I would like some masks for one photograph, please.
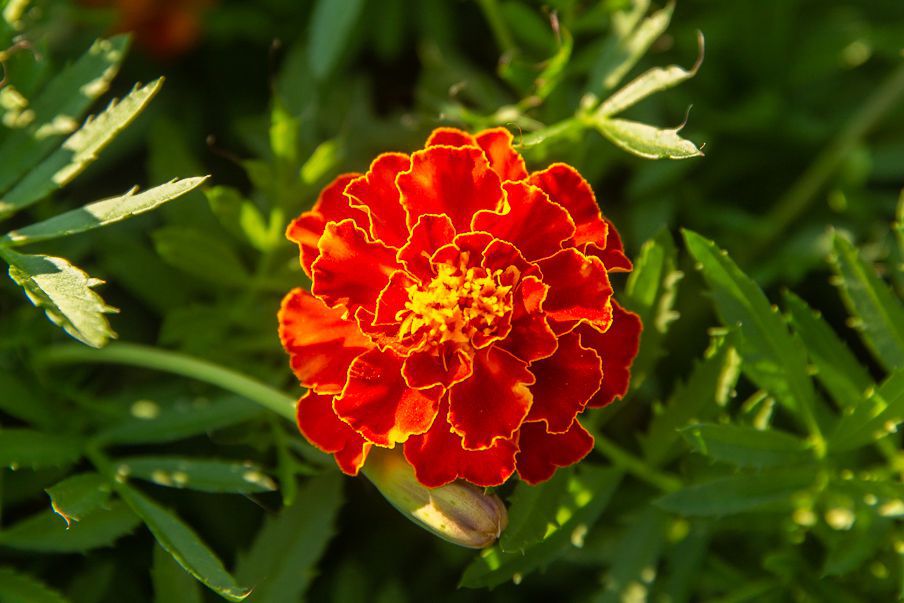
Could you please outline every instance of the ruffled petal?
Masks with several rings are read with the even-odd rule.
[[[302,385],[322,394],[337,394],[345,385],[348,368],[354,358],[372,347],[369,339],[360,332],[355,323],[343,319],[341,310],[331,309],[306,291],[296,288],[289,292],[283,300],[278,315],[280,339],[285,350],[289,353],[291,366]]]
[[[548,433],[544,423],[525,423],[521,428],[518,442],[520,450],[516,457],[517,470],[521,479],[529,484],[536,484],[547,480],[553,475],[557,468],[571,465],[581,460],[592,450],[594,439],[578,421],[574,421],[571,427],[567,432],[559,434]]]
[[[472,223],[473,229],[486,231],[515,245],[527,259],[534,260],[550,256],[562,248],[562,243],[569,240],[574,236],[575,228],[572,218],[562,206],[552,202],[541,189],[523,182],[504,182],[503,187],[506,197],[505,207],[500,212],[481,211],[476,214]]]
[[[477,144],[482,148],[489,160],[491,167],[500,177],[504,181],[510,180],[514,181],[526,179],[528,174],[524,160],[512,146],[513,137],[509,129],[498,127],[479,132],[475,137]]]
[[[574,244],[579,247],[589,242],[605,247],[607,225],[602,216],[594,194],[589,184],[573,167],[557,162],[545,170],[531,174],[529,182],[543,190],[551,200],[568,210],[576,226]]]
[[[323,233],[327,223],[331,221],[339,221],[350,218],[363,228],[369,228],[369,219],[366,212],[350,206],[349,200],[343,193],[347,185],[361,174],[350,173],[339,176],[323,189],[312,209],[302,214],[288,225],[285,237],[299,245],[301,264],[307,276],[311,277],[311,265],[319,254],[318,242]]]
[[[428,390],[418,390],[408,387],[401,374],[403,359],[390,351],[381,351],[374,349],[359,356],[350,366],[348,383],[340,396],[334,398],[333,407],[338,416],[366,439],[380,446],[391,447],[406,440],[410,435],[425,433],[433,422],[437,414],[441,392],[439,387]]]
[[[504,273],[501,280],[504,285],[514,285],[527,275],[539,275],[539,270],[536,265],[526,260],[518,248],[506,241],[499,239],[492,239],[482,252],[481,266],[491,271],[500,270]]]
[[[550,357],[533,363],[530,368],[537,381],[531,388],[533,402],[527,421],[544,421],[549,432],[560,433],[567,431],[571,426],[577,415],[600,388],[603,372],[600,357],[594,350],[583,347],[579,336],[573,332],[559,338],[557,351]]]
[[[390,276],[399,266],[395,258],[395,250],[381,243],[370,240],[366,232],[349,219],[338,223],[331,222],[327,226],[318,244],[320,255],[312,266],[312,292],[332,308],[343,304],[352,314],[359,307],[364,307],[371,311],[375,310],[377,298],[389,280]]]
[[[457,234],[452,243],[445,245],[437,250],[431,258],[433,264],[446,263],[458,267],[470,267],[481,266],[484,258],[484,250],[494,239],[490,233],[476,231]]]
[[[551,356],[557,348],[557,336],[550,327],[542,310],[542,304],[550,288],[535,277],[529,276],[523,279],[513,298],[512,327],[507,338],[498,345],[528,363]]]
[[[602,248],[593,243],[586,243],[584,251],[586,255],[593,255],[601,259],[609,272],[629,272],[633,269],[633,265],[629,258],[625,255],[623,244],[619,234],[612,222],[605,218],[604,219],[607,225],[606,247]]]
[[[443,214],[448,215],[457,231],[464,232],[468,230],[474,213],[483,209],[496,210],[502,202],[502,189],[499,177],[491,168],[482,150],[475,147],[459,147],[437,146],[413,153],[410,170],[400,173],[397,180],[398,187],[401,192],[401,202],[408,214],[408,225],[412,228],[422,214]]]
[[[361,206],[369,213],[371,225],[370,234],[373,238],[393,247],[398,248],[405,244],[408,236],[407,215],[400,202],[400,194],[396,184],[396,175],[410,168],[410,156],[400,153],[384,153],[375,159],[366,174],[350,182],[345,190],[345,194],[351,199],[353,204]]]
[[[613,318],[610,328],[604,333],[585,325],[578,328],[583,345],[594,348],[602,358],[603,380],[600,389],[594,397],[589,401],[587,406],[592,408],[605,406],[610,403],[617,397],[622,397],[627,393],[630,379],[630,368],[638,351],[642,324],[638,316],[613,302]]]
[[[410,437],[404,445],[405,457],[414,469],[417,480],[427,487],[439,487],[460,478],[483,487],[498,486],[505,482],[514,472],[517,447],[511,439],[498,439],[490,447],[483,450],[467,450],[462,447],[461,437],[453,432],[445,417],[446,405],[444,403],[437,418],[427,433]]]
[[[425,147],[442,146],[450,146],[454,147],[471,146],[476,146],[476,141],[470,134],[459,129],[450,127],[441,127],[435,129],[428,138]]]
[[[412,275],[416,276],[424,283],[429,282],[435,275],[430,258],[440,248],[451,243],[455,235],[455,231],[451,221],[447,215],[425,214],[420,216],[404,246],[400,249],[397,258]]]
[[[462,349],[460,345],[447,341],[435,347],[429,347],[412,351],[404,361],[403,374],[406,381],[410,387],[419,389],[431,387],[437,385],[447,388],[468,378],[472,373],[472,357]]]
[[[495,440],[511,438],[527,415],[532,399],[529,387],[534,381],[534,376],[526,369],[528,364],[494,345],[475,353],[473,373],[471,377],[451,388],[449,419],[453,431],[462,436],[464,448],[472,450],[484,449],[492,445]]]
[[[597,257],[588,257],[573,248],[568,248],[538,262],[544,276],[544,282],[551,287],[544,303],[544,310],[550,319],[573,326],[574,321],[588,321],[601,330],[607,329],[611,318],[611,302],[612,290],[604,264]]]
[[[364,463],[372,444],[363,439],[360,435],[335,415],[332,406],[333,395],[319,395],[310,390],[297,403],[296,416],[299,429],[312,445],[325,452],[333,454],[337,464],[344,473],[356,476]]]

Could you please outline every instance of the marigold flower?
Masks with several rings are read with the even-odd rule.
[[[280,336],[296,375],[308,391],[297,404],[299,430],[317,447],[333,455],[343,472],[357,475],[372,446],[392,448],[400,444],[420,483],[433,488],[460,478],[479,486],[499,486],[515,472],[527,483],[544,482],[559,468],[578,462],[591,450],[594,440],[577,419],[586,408],[602,407],[625,394],[641,328],[640,320],[613,301],[608,273],[632,269],[614,226],[602,215],[590,186],[572,167],[560,163],[529,174],[506,129],[496,127],[473,136],[457,129],[439,128],[430,135],[425,148],[412,154],[388,153],[378,156],[366,174],[341,175],[324,189],[313,208],[290,223],[286,236],[299,245],[301,265],[313,282],[311,292],[296,288],[285,297],[279,314]]]

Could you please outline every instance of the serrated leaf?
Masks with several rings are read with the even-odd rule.
[[[752,427],[736,425],[698,424],[683,428],[680,433],[695,451],[717,461],[725,462],[741,467],[761,467],[799,464],[814,460],[813,454],[806,442],[792,435],[772,429],[766,430],[759,430]]]
[[[841,284],[842,296],[850,312],[859,319],[858,326],[865,342],[878,362],[888,370],[904,367],[904,305],[876,275],[873,269],[865,264],[852,244],[837,232],[834,237],[832,264]]]
[[[15,245],[23,245],[71,235],[111,224],[152,210],[163,204],[181,196],[201,185],[208,177],[205,176],[175,180],[140,193],[136,193],[136,187],[122,195],[95,202],[35,224],[12,231],[0,238],[0,244]]]
[[[878,388],[869,389],[854,407],[852,412],[844,415],[837,423],[834,432],[828,440],[829,449],[835,451],[853,450],[894,433],[904,421],[904,369],[893,372]]]
[[[658,507],[685,516],[706,516],[715,517],[753,511],[790,507],[795,494],[808,488],[816,481],[818,474],[817,467],[802,467],[791,469],[777,468],[755,473],[734,475],[687,486],[680,490],[670,493],[656,501]]]
[[[361,0],[317,0],[310,21],[310,34],[308,38],[308,55],[310,67],[317,79],[323,79],[333,71],[349,43],[349,38],[362,12],[365,2]]]
[[[210,432],[249,420],[260,415],[262,409],[242,398],[229,397],[216,400],[181,404],[160,410],[156,416],[149,418],[134,417],[112,426],[97,434],[96,441],[108,444],[162,443],[175,441]]]
[[[109,500],[112,490],[107,480],[99,474],[92,472],[71,476],[45,490],[50,497],[52,510],[65,520],[68,525],[81,520],[85,516],[106,505]]]
[[[522,552],[506,553],[496,546],[485,549],[466,569],[460,581],[460,586],[470,588],[491,588],[519,576],[519,580],[531,572],[550,563],[564,553],[571,546],[582,546],[584,533],[594,524],[609,502],[621,478],[621,472],[610,468],[604,469],[585,464],[569,477],[567,495],[560,505],[557,515],[558,526],[546,539]]]
[[[272,491],[276,489],[276,485],[271,478],[264,473],[261,468],[251,463],[242,463],[218,460],[160,456],[146,456],[120,458],[116,460],[119,470],[131,478],[143,479],[164,486],[209,492],[250,493]]]
[[[74,438],[57,434],[45,433],[30,429],[22,428],[0,429],[0,466],[26,467],[33,469],[70,465],[78,461],[82,454],[80,441]]]
[[[651,568],[655,570],[665,539],[668,516],[660,510],[649,506],[634,518],[624,531],[616,546],[619,554],[603,577],[604,589],[592,601],[602,603],[620,603],[629,598],[629,594],[639,586],[644,587],[650,580],[644,576]]]
[[[243,601],[252,590],[238,585],[232,576],[227,572],[222,563],[193,530],[176,515],[164,507],[125,484],[117,486],[117,491],[136,514],[143,520],[158,542],[181,566],[199,581],[221,596],[231,601]]]
[[[775,395],[777,399],[798,416],[807,427],[813,429],[815,424],[816,393],[807,372],[806,352],[798,339],[790,334],[780,315],[771,305],[759,286],[739,269],[729,257],[712,242],[691,231],[683,231],[688,249],[699,265],[701,272],[709,287],[719,315],[724,325],[737,330],[736,345],[743,360],[742,369],[757,385]]]
[[[115,335],[103,314],[116,311],[105,304],[103,300],[92,288],[102,282],[92,278],[63,258],[43,255],[24,255],[0,247],[0,255],[10,264],[9,275],[21,287],[34,305],[44,310],[50,321],[61,327],[74,338],[93,347],[101,347]]]
[[[557,528],[556,517],[562,498],[566,494],[570,472],[560,469],[551,479],[541,484],[532,486],[524,482],[519,482],[510,500],[508,515],[508,523],[499,540],[499,547],[506,553],[521,551],[543,540],[546,535]]]
[[[171,603],[177,601],[181,603],[203,603],[202,594],[198,582],[177,563],[170,554],[158,545],[154,545],[153,564],[151,570],[151,579],[153,587],[155,603]]]
[[[55,151],[42,162],[27,173],[0,201],[0,218],[23,208],[42,199],[55,190],[68,184],[90,164],[104,147],[134,120],[156,94],[163,82],[162,77],[143,87],[136,86],[121,102],[114,99],[102,113],[91,117]]]
[[[0,567],[0,600],[4,603],[68,603],[67,599],[60,593],[31,575],[20,572],[10,567]]]
[[[139,519],[122,501],[114,501],[106,508],[99,509],[83,517],[81,521],[67,526],[66,522],[50,509],[21,521],[0,531],[0,545],[20,550],[49,553],[66,553],[83,552],[112,545],[117,539],[130,533],[141,523]]]
[[[251,276],[236,253],[226,241],[194,228],[182,226],[168,226],[155,231],[152,235],[155,248],[160,256],[169,264],[206,282],[221,286],[246,287]]]
[[[252,586],[253,591],[249,601],[257,603],[278,603],[298,600],[306,591],[315,575],[316,566],[334,533],[336,517],[342,501],[342,481],[336,472],[329,472],[309,480],[300,488],[294,505],[283,509],[278,516],[267,518],[250,549],[239,558],[237,575],[243,582]]]
[[[695,144],[677,135],[681,128],[667,129],[662,129],[635,121],[616,118],[601,118],[593,118],[593,125],[607,138],[621,148],[640,157],[652,159],[684,159],[704,155]]]
[[[30,106],[33,116],[29,127],[13,130],[0,146],[0,156],[5,159],[0,167],[0,198],[18,180],[58,145],[59,138],[77,128],[78,123],[93,101],[106,91],[126,52],[129,40],[128,36],[116,36],[109,39],[98,39],[81,58],[58,74],[40,93]]]

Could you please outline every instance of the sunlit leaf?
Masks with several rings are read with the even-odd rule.
[[[595,117],[592,124],[607,138],[619,147],[638,156],[650,159],[684,159],[703,155],[696,145],[678,135],[681,128],[667,129],[662,129],[639,122],[616,118]]]

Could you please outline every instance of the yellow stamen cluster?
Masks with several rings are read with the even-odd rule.
[[[438,344],[448,341],[467,344],[477,332],[492,336],[500,320],[512,308],[510,291],[513,287],[500,285],[501,270],[490,271],[480,268],[461,269],[449,264],[443,264],[438,267],[438,275],[424,288],[414,284],[406,289],[409,297],[404,310],[399,311],[396,317],[401,323],[399,337],[404,338],[410,335],[419,335],[432,344]]]

